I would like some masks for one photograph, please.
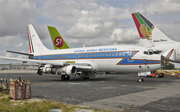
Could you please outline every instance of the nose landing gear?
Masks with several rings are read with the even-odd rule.
[[[138,82],[141,83],[145,80],[141,78],[138,78]]]

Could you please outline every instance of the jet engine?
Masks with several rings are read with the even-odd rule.
[[[60,74],[73,75],[77,73],[77,68],[74,66],[68,65],[70,66],[65,66],[58,69],[58,72],[62,73]]]
[[[66,75],[72,75],[76,74],[77,70],[78,69],[74,66],[68,65],[69,66],[58,67],[51,65],[43,65],[45,66],[40,66],[37,73],[40,75],[42,75],[42,73],[51,74],[56,74],[57,73],[59,75],[63,74]]]

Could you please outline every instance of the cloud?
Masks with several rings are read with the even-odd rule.
[[[113,33],[112,33],[110,41],[112,41],[118,43],[129,43],[129,44],[133,43],[137,43],[140,38],[137,37],[139,36],[136,30],[133,29],[135,28],[129,28],[125,29],[119,28],[115,28],[117,29],[114,29]]]
[[[18,43],[20,44],[15,44],[12,46],[17,47],[22,47],[23,46],[23,42]]]
[[[35,17],[37,16],[37,12],[35,4],[30,0],[4,0],[6,1],[2,0],[0,2],[0,26],[1,24],[0,31],[0,37],[9,36],[15,35],[22,34],[26,33],[26,25],[30,23],[35,23]]]
[[[47,1],[42,0],[41,2],[42,4],[42,8],[41,6],[40,10],[43,16],[47,17],[57,22],[61,22],[62,24],[66,23],[64,24],[74,24],[79,16],[79,11],[77,11],[81,8],[80,4],[72,0],[66,1],[53,1],[45,0]]]
[[[93,17],[88,19],[84,19],[87,21],[80,21],[77,23],[66,32],[66,36],[70,37],[83,38],[98,38],[96,37],[106,34],[104,33],[109,33],[109,30],[112,31],[118,23],[116,19],[111,19],[110,21],[106,21],[102,22],[98,21],[94,18]]]

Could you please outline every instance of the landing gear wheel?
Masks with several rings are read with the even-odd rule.
[[[141,83],[145,80],[140,78],[139,78],[138,81],[140,83]]]
[[[63,80],[65,80],[65,75],[61,75],[61,80],[65,81]]]
[[[69,80],[70,78],[70,76],[68,75],[61,75],[61,80],[65,81],[63,80]]]
[[[156,73],[155,76],[157,78],[161,77],[160,76],[159,73]]]
[[[164,73],[161,73],[160,79],[161,78],[163,78],[164,77]]]
[[[65,75],[65,80],[69,80],[70,78],[70,76],[69,75]]]
[[[42,75],[43,73],[39,68],[37,72],[38,75]]]

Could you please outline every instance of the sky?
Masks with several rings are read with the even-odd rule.
[[[22,52],[29,52],[28,38],[27,33],[27,25],[32,24],[43,43],[46,47],[50,49],[54,49],[47,26],[53,26],[57,28],[61,35],[69,46],[71,48],[86,46],[116,45],[130,44],[135,45],[142,45],[139,36],[132,18],[131,13],[140,12],[146,17],[162,31],[173,40],[180,41],[179,35],[180,35],[179,29],[180,29],[180,0],[114,0],[0,0],[0,56],[7,56],[25,58],[25,56],[12,54],[3,51],[10,50]],[[4,63],[6,61],[1,61],[0,63]]]

